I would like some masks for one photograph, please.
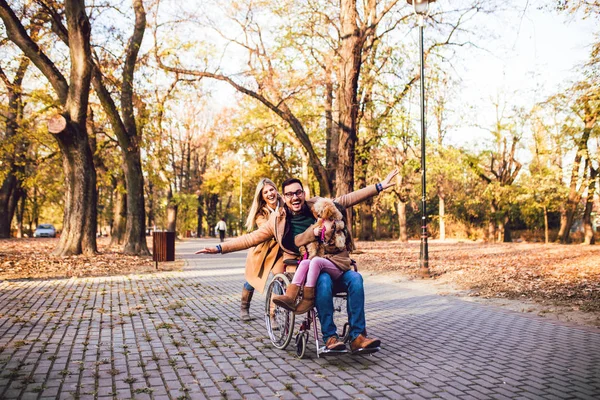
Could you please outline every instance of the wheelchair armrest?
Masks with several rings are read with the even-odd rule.
[[[352,267],[355,272],[359,272],[357,270],[357,264],[355,260],[351,259],[351,263],[350,263]]]
[[[284,265],[291,266],[297,266],[299,263],[299,261],[295,259],[287,259],[283,260]]]

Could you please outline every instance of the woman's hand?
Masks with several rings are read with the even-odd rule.
[[[193,254],[215,254],[219,253],[218,249],[216,247],[212,247],[210,248],[205,248],[198,251]]]
[[[382,190],[384,190],[390,187],[395,185],[395,182],[392,182],[393,178],[399,173],[398,169],[396,168],[387,175],[385,179],[381,182],[382,188]]]

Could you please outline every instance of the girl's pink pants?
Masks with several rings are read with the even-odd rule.
[[[328,259],[319,257],[315,257],[312,259],[301,260],[293,278],[292,283],[301,286],[305,281],[305,286],[310,287],[315,287],[317,279],[321,272],[325,272],[329,274],[333,280],[338,279],[344,272]]]

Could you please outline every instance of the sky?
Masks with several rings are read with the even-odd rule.
[[[471,118],[481,126],[489,126],[495,119],[491,101],[499,96],[515,106],[521,105],[530,109],[532,105],[563,89],[580,77],[580,68],[589,58],[592,44],[596,39],[594,33],[599,31],[597,19],[582,19],[578,16],[571,16],[529,6],[524,12],[514,13],[505,13],[479,19],[486,30],[496,34],[489,38],[489,43],[481,43],[485,51],[476,50],[467,55],[462,63],[464,69],[461,75],[463,86],[461,93],[461,102],[474,105],[474,114]],[[453,144],[470,145],[481,144],[488,136],[484,130],[466,124],[451,133],[449,139]]]

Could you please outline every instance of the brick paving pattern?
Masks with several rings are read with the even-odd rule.
[[[192,256],[191,251],[215,242],[195,240],[178,244],[178,256],[188,260],[185,271],[114,277],[53,280],[0,281],[0,399],[371,399],[379,398],[402,399],[600,399],[600,330],[575,326],[423,292],[389,279],[365,277],[369,334],[383,339],[382,352],[366,357],[344,355],[337,358],[317,359],[314,342],[309,341],[310,359],[297,360],[291,344],[285,352],[272,347],[265,330],[263,316],[264,297],[256,293],[251,312],[257,319],[247,324],[238,320],[245,253],[213,256]]]

